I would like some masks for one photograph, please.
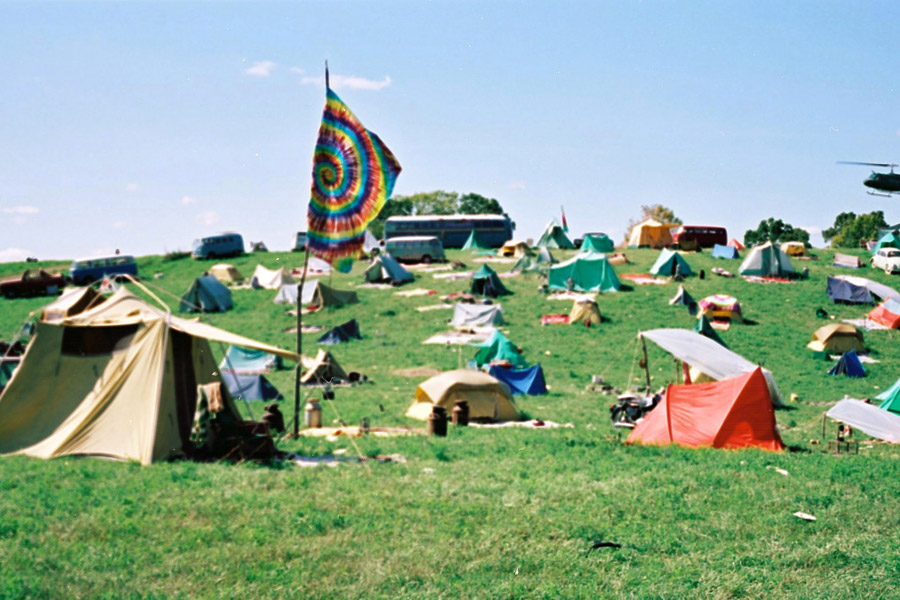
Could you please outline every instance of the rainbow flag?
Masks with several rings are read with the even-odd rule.
[[[326,102],[313,159],[311,195],[308,211],[307,243],[311,253],[329,262],[341,272],[349,272],[353,262],[362,252],[366,228],[377,216],[390,196],[401,167],[392,153],[375,134],[365,129],[356,117],[337,95],[326,85]]]

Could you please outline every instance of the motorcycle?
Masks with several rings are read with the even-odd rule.
[[[612,422],[614,427],[622,427],[633,428],[647,414],[656,407],[662,397],[662,393],[657,393],[651,396],[642,396],[633,392],[629,392],[618,396],[616,403],[610,405],[610,413]]]

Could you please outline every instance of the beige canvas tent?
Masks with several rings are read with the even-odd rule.
[[[243,280],[243,276],[237,268],[230,264],[221,263],[212,266],[209,271],[209,273],[221,282],[227,285],[239,282]]]
[[[41,312],[40,321],[58,323],[67,317],[77,315],[89,308],[96,306],[105,301],[105,298],[90,286],[70,288],[64,290],[63,294],[50,304],[44,307]]]
[[[294,279],[289,274],[284,267],[274,270],[267,269],[261,265],[257,265],[251,280],[251,286],[256,289],[280,289],[284,284],[294,283]]]
[[[148,463],[183,455],[188,447],[199,385],[222,382],[208,343],[212,340],[271,353],[293,360],[300,359],[297,354],[195,321],[177,318],[121,288],[98,306],[53,322],[39,322],[21,364],[0,397],[0,453],[49,458],[71,455],[97,455]],[[222,386],[224,410],[240,420],[226,387]]]
[[[852,325],[845,323],[832,323],[819,328],[813,334],[811,340],[806,347],[817,352],[825,351],[836,354],[841,354],[853,350],[859,353],[865,351],[863,334]]]
[[[302,366],[306,371],[301,378],[301,383],[305,385],[313,385],[336,384],[348,381],[348,375],[330,353],[320,348],[315,358],[311,358],[304,356],[302,359]]]
[[[414,403],[405,414],[414,419],[426,420],[434,405],[438,405],[450,412],[457,401],[467,401],[469,408],[469,416],[473,419],[488,419],[498,421],[507,421],[520,419],[520,415],[514,404],[508,387],[490,375],[477,371],[461,369],[443,373],[427,380],[419,385],[416,390]]]
[[[530,253],[527,244],[523,241],[508,240],[510,241],[505,242],[498,251],[498,255],[502,257],[512,257],[519,258],[527,255]]]
[[[601,314],[598,304],[592,300],[587,299],[575,301],[569,316],[569,324],[583,324],[587,326],[599,325],[601,322]]]
[[[652,218],[649,218],[644,221],[636,225],[632,228],[628,243],[628,247],[639,247],[662,248],[673,244],[670,229],[676,225],[664,224]]]

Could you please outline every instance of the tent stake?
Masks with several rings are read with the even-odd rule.
[[[297,292],[297,353],[300,357],[295,373],[293,438],[297,438],[299,434],[300,392],[301,387],[302,363],[302,292],[305,281],[309,255],[309,244],[307,240],[304,261],[303,270]]]

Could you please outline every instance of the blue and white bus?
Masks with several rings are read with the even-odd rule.
[[[385,221],[384,240],[394,237],[409,236],[434,236],[441,240],[444,248],[462,248],[473,229],[480,241],[493,247],[499,247],[512,238],[515,225],[507,216],[490,214],[462,215],[391,216]]]

